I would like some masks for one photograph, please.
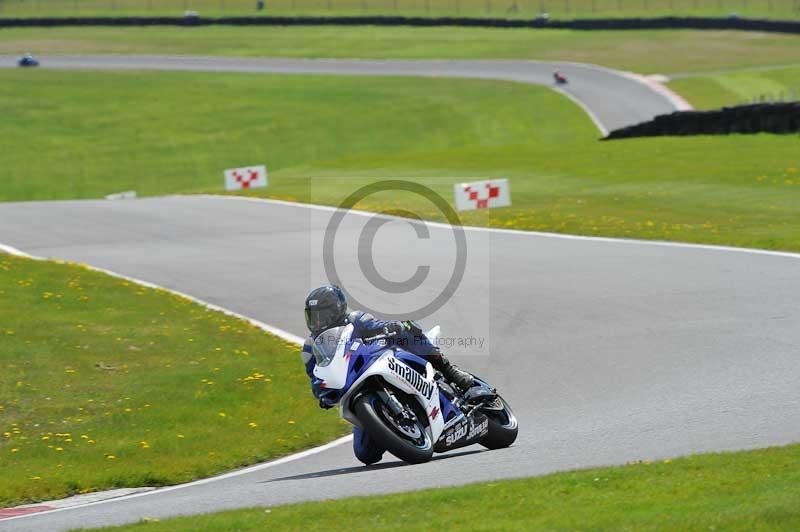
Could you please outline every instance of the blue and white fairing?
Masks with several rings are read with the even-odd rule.
[[[350,408],[350,399],[357,393],[364,383],[378,377],[390,385],[416,398],[426,415],[432,441],[436,442],[446,428],[465,416],[453,405],[441,391],[434,377],[435,371],[429,362],[396,346],[387,346],[383,339],[366,344],[360,339],[352,339],[353,326],[349,324],[323,332],[316,338],[312,351],[316,359],[313,375],[322,381],[321,388],[338,392],[341,417],[360,428],[360,422]],[[433,341],[440,332],[436,327],[425,335]]]

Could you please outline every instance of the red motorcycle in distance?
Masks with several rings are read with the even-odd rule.
[[[556,85],[564,85],[568,83],[568,79],[566,77],[562,72],[558,71],[554,71],[553,75],[554,81]]]

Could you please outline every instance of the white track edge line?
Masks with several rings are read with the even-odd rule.
[[[353,435],[346,435],[323,445],[270,461],[226,473],[216,476],[176,485],[163,487],[143,492],[106,499],[78,505],[59,508],[17,516],[9,517],[0,519],[0,526],[6,521],[29,518],[59,512],[86,508],[88,507],[153,495],[158,495],[168,492],[214,482],[243,475],[281,465],[323,452],[353,440]]]
[[[352,440],[352,435],[347,435],[320,446],[309,449],[267,462],[232,471],[219,475],[172,486],[168,486],[144,492],[106,499],[98,501],[23,515],[0,519],[0,523],[15,519],[22,519],[62,511],[88,507],[101,504],[171,491],[213,482],[242,475],[276,466],[317,454]],[[305,340],[301,337],[225,308],[205,301],[176,290],[160,286],[150,282],[135,278],[109,270],[85,264],[78,264],[94,271],[99,272],[149,288],[167,292],[189,300],[206,308],[246,321],[259,328],[294,344],[302,345]],[[39,261],[46,261],[50,259],[29,254],[15,247],[0,243],[0,251],[12,255]]]
[[[589,117],[600,132],[603,137],[607,136],[609,132],[607,128],[602,123],[597,115],[581,100],[567,91],[559,87],[551,86],[550,88],[554,91],[564,96],[582,109]]]
[[[460,226],[466,231],[484,232],[546,238],[622,244],[680,248],[764,255],[800,259],[800,253],[793,252],[731,246],[659,240],[629,239],[625,238],[590,236],[500,228],[473,226]],[[275,199],[236,195],[212,194],[198,194],[194,195],[174,195],[169,197],[180,198],[186,198],[199,197],[211,199],[223,199],[265,203],[307,209],[334,212],[340,209],[339,207]],[[378,216],[408,223],[423,223],[430,227],[450,229],[452,225],[445,223],[425,220],[419,221],[399,216],[352,209],[347,212],[353,215],[368,217]]]
[[[39,260],[41,259],[39,257],[35,257],[16,248],[0,243],[0,251],[4,252],[11,255],[32,259]]]

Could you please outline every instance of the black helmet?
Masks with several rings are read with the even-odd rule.
[[[325,285],[311,291],[305,301],[305,316],[307,327],[312,334],[316,335],[325,330],[339,324],[343,323],[347,313],[347,300],[343,291],[337,285]]]

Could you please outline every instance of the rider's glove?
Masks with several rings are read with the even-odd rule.
[[[319,404],[320,408],[326,409],[326,410],[334,407],[335,406],[335,402],[331,402],[327,397],[324,396],[319,398]]]
[[[319,399],[325,391],[322,387],[323,380],[318,379],[314,378],[311,383],[312,394]]]
[[[384,334],[388,336],[394,336],[402,334],[406,329],[403,323],[399,321],[390,321],[385,324],[384,329]]]
[[[322,389],[318,395],[320,408],[329,409],[335,406],[338,400],[338,393],[333,390],[328,390]]]

